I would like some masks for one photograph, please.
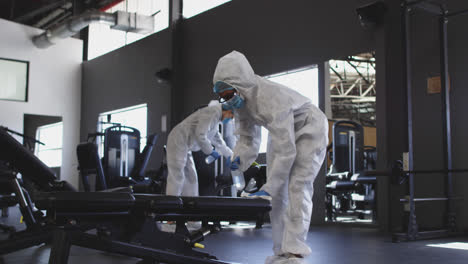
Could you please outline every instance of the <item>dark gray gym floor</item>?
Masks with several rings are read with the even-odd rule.
[[[312,249],[312,254],[307,259],[307,263],[316,264],[332,263],[347,264],[373,264],[377,263],[382,264],[406,263],[410,264],[423,263],[448,263],[453,264],[462,263],[466,264],[468,260],[468,250],[429,247],[428,244],[455,242],[464,242],[468,244],[468,238],[456,238],[422,241],[395,244],[390,242],[389,238],[381,235],[374,229],[368,228],[359,228],[339,226],[311,227],[308,242]],[[248,264],[263,264],[265,257],[271,254],[271,229],[268,225],[259,230],[251,229],[225,229],[220,233],[208,237],[203,243],[206,247],[203,251],[213,254],[222,260]],[[93,263],[132,264],[136,263],[137,259],[103,253],[78,247],[72,247],[69,263],[74,264]],[[49,247],[41,246],[20,251],[0,257],[0,263],[21,263],[25,264],[48,263]],[[12,209],[8,222],[19,219]],[[1,223],[7,219],[1,219]]]

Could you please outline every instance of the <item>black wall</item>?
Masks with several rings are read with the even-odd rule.
[[[436,76],[440,76],[440,70],[438,18],[420,11],[415,11],[411,18],[412,27],[414,31],[411,38],[412,44],[413,79],[412,83],[414,87],[413,95],[414,99],[413,109],[414,127],[414,148],[414,169],[438,169],[442,168],[444,164],[443,157],[443,144],[441,104],[441,94],[428,94],[426,90],[427,77]],[[416,197],[440,197],[444,196],[445,181],[443,175],[416,175]],[[418,217],[418,222],[422,228],[434,228],[443,224],[444,206],[444,202],[435,203],[417,204],[416,210],[419,215],[431,215],[431,217]]]
[[[377,141],[378,159],[377,166],[378,170],[383,170],[388,169],[393,160],[401,160],[402,152],[407,151],[407,137],[406,94],[404,78],[401,14],[400,0],[386,0],[387,11],[384,18],[384,25],[376,31],[377,38],[376,49],[376,65],[377,101],[376,105],[377,109]],[[387,231],[393,230],[401,226],[400,204],[399,200],[403,194],[400,187],[391,186],[388,177],[378,177],[377,191],[378,219],[381,229]]]
[[[257,74],[264,75],[276,73],[314,64],[319,64],[332,58],[338,58],[374,50],[374,35],[363,30],[360,26],[354,9],[368,1],[349,1],[314,1],[300,0],[284,2],[263,0],[253,1],[238,1],[234,0],[207,12],[186,20],[183,26],[184,35],[183,50],[183,72],[186,94],[184,107],[185,111],[214,97],[212,91],[212,79],[215,67],[219,58],[233,50],[238,50],[246,55]]]

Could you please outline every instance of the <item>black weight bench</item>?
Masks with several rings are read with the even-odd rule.
[[[141,258],[147,261],[153,259],[165,263],[226,263],[217,260],[214,256],[193,250],[194,245],[203,240],[207,234],[219,231],[215,226],[206,227],[194,232],[189,232],[185,226],[186,221],[215,221],[254,220],[270,210],[271,206],[269,201],[260,199],[211,197],[181,197],[146,194],[87,192],[57,192],[53,193],[44,193],[36,196],[36,206],[43,210],[47,210],[48,217],[53,218],[57,226],[54,237],[50,263],[67,263],[70,245],[76,245]],[[162,232],[155,221],[177,221],[175,233]],[[97,228],[104,226],[105,230],[100,232],[96,235],[87,233],[82,230],[90,230],[93,226]]]
[[[70,218],[73,217],[78,221],[80,215],[93,215],[130,214],[135,214],[139,211],[152,215],[155,220],[162,221],[245,221],[254,220],[271,210],[271,205],[269,201],[262,199],[238,198],[220,197],[216,196],[210,197],[185,197],[169,196],[153,194],[137,194],[114,192],[53,192],[51,193],[43,193],[36,195],[35,200],[36,207],[43,210],[47,210],[48,214],[52,214],[56,221],[60,217]]]
[[[71,244],[139,258],[148,263],[160,262],[172,264],[186,263],[199,264],[220,264],[225,263],[208,254],[193,249],[196,244],[204,239],[207,234],[219,231],[218,227],[212,225],[190,233],[184,224],[188,221],[209,221],[254,220],[271,209],[270,201],[241,198],[203,197],[181,197],[144,194],[133,194],[125,190],[102,192],[78,192],[66,182],[60,182],[49,168],[11,136],[4,127],[0,127],[0,160],[7,162],[12,173],[8,173],[2,176],[13,188],[26,224],[26,231],[12,233],[9,238],[0,242],[0,255],[6,254],[36,245],[52,242],[52,249],[49,264],[67,263]],[[157,221],[174,219],[177,223],[175,233],[162,232]],[[20,172],[23,177],[23,184],[17,180],[14,172]],[[34,206],[47,212],[45,216],[39,211],[35,210]]]
[[[117,213],[122,212],[129,212],[133,207],[135,203],[135,199],[132,194],[128,193],[114,192],[53,192],[49,193],[40,193],[35,196],[35,204],[37,208],[55,213],[80,213],[84,212],[89,213],[109,213],[113,212]]]
[[[261,217],[272,208],[269,201],[262,199],[240,198],[218,197],[217,196],[209,197],[203,196],[205,197],[181,197],[184,207],[181,215],[190,221],[204,220],[215,221],[239,221],[256,220]],[[200,218],[201,215],[206,216]]]

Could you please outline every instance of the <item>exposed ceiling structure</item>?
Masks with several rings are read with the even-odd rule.
[[[47,29],[75,15],[79,15],[88,10],[99,10],[104,11],[123,1],[121,0],[2,0],[0,3],[0,18],[43,29]]]
[[[375,105],[376,93],[375,64],[375,57],[373,53],[365,53],[354,56],[350,56],[343,60],[329,60],[330,70],[330,89],[332,113],[334,119],[344,119],[357,121],[363,125],[372,126],[376,125]]]

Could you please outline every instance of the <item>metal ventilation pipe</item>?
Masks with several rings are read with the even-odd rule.
[[[59,41],[66,38],[71,37],[90,24],[94,22],[98,22],[110,25],[112,29],[143,34],[154,32],[154,18],[151,16],[140,15],[135,13],[131,13],[122,11],[118,11],[112,14],[98,11],[88,11],[79,16],[73,17],[65,22],[45,31],[44,33],[33,37],[33,42],[36,47],[41,48],[47,48],[53,45]]]
[[[68,20],[64,23],[57,25],[41,34],[33,37],[33,42],[36,47],[41,48],[47,48],[53,45],[59,41],[66,38],[71,37],[90,24],[94,22],[98,22],[107,24],[112,25],[116,25],[116,16],[117,15],[98,11],[89,11],[77,16],[72,18]]]

